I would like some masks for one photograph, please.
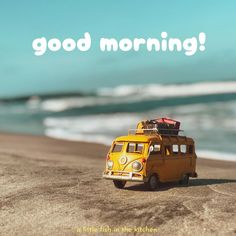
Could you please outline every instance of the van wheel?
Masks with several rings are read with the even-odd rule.
[[[189,183],[189,176],[190,175],[187,174],[183,175],[182,179],[178,182],[182,185],[188,185]]]
[[[126,183],[126,181],[118,180],[113,180],[114,186],[119,189],[123,189]]]
[[[157,176],[155,175],[151,175],[148,181],[148,182],[145,183],[145,185],[149,190],[153,191],[158,189],[159,185],[159,181]]]

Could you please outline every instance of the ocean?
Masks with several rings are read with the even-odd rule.
[[[63,95],[53,97],[39,96],[33,96],[26,99],[17,99],[0,102],[0,131],[7,132],[35,134],[44,135],[56,138],[70,140],[100,143],[110,145],[113,139],[118,136],[127,134],[129,129],[136,128],[136,124],[141,120],[152,119],[159,117],[169,117],[180,121],[184,134],[191,137],[195,140],[197,153],[200,156],[209,158],[236,161],[236,81],[219,81],[215,82],[199,82],[188,84],[165,84],[122,85],[111,88],[100,88],[88,94],[84,93],[80,95]]]

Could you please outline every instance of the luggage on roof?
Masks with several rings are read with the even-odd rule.
[[[178,135],[178,134],[180,130],[180,122],[169,118],[167,117],[163,117],[165,118],[159,118],[150,120],[142,121],[138,123],[137,128],[139,130],[138,133],[140,133],[140,130],[144,130],[144,133],[148,132],[150,130],[155,130],[155,128],[158,132],[159,133],[163,135]]]

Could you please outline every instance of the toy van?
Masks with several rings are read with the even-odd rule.
[[[167,118],[158,119],[139,122],[135,130],[129,130],[128,136],[117,137],[113,142],[107,155],[105,171],[103,173],[103,178],[113,180],[115,187],[122,189],[125,185],[127,181],[140,182],[144,182],[148,189],[155,190],[158,188],[160,183],[177,181],[181,184],[187,185],[189,181],[189,177],[197,177],[196,168],[196,161],[197,157],[195,151],[194,139],[188,137],[179,135],[180,129],[180,122]]]

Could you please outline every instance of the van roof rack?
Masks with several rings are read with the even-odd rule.
[[[184,130],[176,129],[169,129],[157,128],[153,128],[151,129],[129,129],[128,131],[128,135],[132,135],[139,134],[138,130],[139,131],[141,131],[140,134],[151,135],[156,134],[162,136],[179,136],[178,132],[177,134],[169,133],[162,133],[162,131],[171,131],[184,132]],[[152,131],[150,132],[144,132],[146,131]],[[134,133],[130,133],[132,132],[134,131]]]

